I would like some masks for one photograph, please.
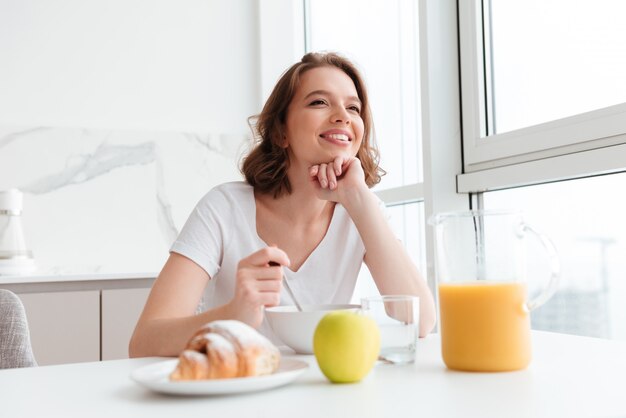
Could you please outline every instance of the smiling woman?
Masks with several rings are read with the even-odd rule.
[[[354,91],[354,85],[350,78],[339,69],[321,67],[303,74],[299,91],[291,101],[286,122],[287,130],[285,139],[292,138],[291,143],[283,143],[290,151],[290,164],[295,165],[301,164],[310,167],[311,176],[317,175],[321,186],[334,190],[337,186],[336,176],[341,175],[342,170],[341,161],[357,154],[363,139],[364,124],[360,114],[360,101]],[[311,90],[317,86],[323,86],[324,89]],[[334,164],[325,164],[330,160]]]
[[[303,304],[349,303],[362,263],[367,265],[381,294],[412,294],[420,297],[420,335],[426,335],[434,325],[434,302],[428,286],[387,223],[381,202],[370,189],[380,178],[376,149],[372,144],[372,126],[366,90],[359,73],[349,61],[339,55],[310,53],[284,73],[257,119],[258,142],[243,163],[242,169],[248,182],[227,183],[213,189],[199,202],[171,249],[170,257],[155,283],[131,341],[130,356],[177,355],[191,334],[204,323],[219,319],[236,319],[257,328],[276,343],[281,343],[264,321],[264,307],[294,303],[282,289],[283,276]],[[194,315],[203,295],[206,303],[201,314]]]
[[[290,185],[286,175],[288,160],[285,144],[286,132],[284,132],[288,114],[292,119],[300,108],[321,110],[325,108],[336,109],[338,104],[330,101],[331,90],[335,91],[334,77],[343,82],[342,87],[348,93],[339,100],[348,100],[345,104],[353,113],[357,112],[359,117],[351,118],[349,124],[353,125],[355,120],[361,126],[362,136],[358,140],[363,142],[363,146],[357,146],[357,155],[364,170],[367,185],[371,187],[379,182],[384,171],[378,166],[379,154],[374,142],[372,119],[367,91],[361,75],[351,62],[336,54],[312,54],[305,55],[300,63],[294,65],[286,71],[268,99],[260,115],[249,119],[260,139],[259,144],[243,162],[242,170],[248,182],[260,191],[273,193],[277,196],[285,190],[290,192]],[[313,68],[320,70],[323,74],[317,71],[308,73]],[[296,92],[298,86],[302,87]]]

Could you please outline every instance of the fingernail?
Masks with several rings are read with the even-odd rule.
[[[330,189],[334,189],[336,186],[336,184],[335,183],[331,181],[330,184]]]

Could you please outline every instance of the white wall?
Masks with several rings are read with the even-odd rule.
[[[248,0],[94,0],[0,0],[0,125],[53,126],[76,126],[98,128],[192,131],[247,132],[245,118],[258,110],[260,97],[256,35],[258,28],[257,2]]]
[[[236,162],[249,137],[247,117],[261,110],[258,42],[259,13],[257,0],[93,0],[0,0],[0,190],[16,186],[25,192],[23,220],[27,243],[34,252],[41,273],[137,272],[158,271],[167,256],[167,249],[198,199],[214,185],[240,178]]]

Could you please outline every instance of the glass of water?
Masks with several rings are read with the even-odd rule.
[[[416,346],[419,336],[419,297],[407,295],[385,295],[387,296],[366,297],[361,300],[361,307],[362,313],[374,319],[378,325],[381,338],[381,346],[379,359],[392,364],[409,364],[415,362]]]

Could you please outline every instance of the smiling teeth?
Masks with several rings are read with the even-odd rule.
[[[347,135],[343,134],[326,134],[325,137],[342,141],[349,141],[349,137]]]

